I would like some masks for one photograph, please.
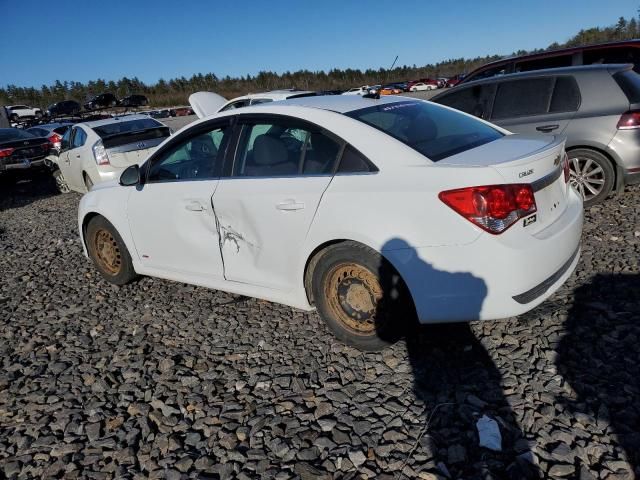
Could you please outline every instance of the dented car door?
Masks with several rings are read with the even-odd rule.
[[[240,120],[239,142],[230,177],[221,179],[213,199],[224,266],[224,277],[228,280],[284,290],[295,287],[295,270],[298,260],[296,253],[303,244],[323,194],[331,182],[334,166],[341,147],[340,143],[329,134],[299,121],[282,116],[274,118],[261,118],[257,120]]]

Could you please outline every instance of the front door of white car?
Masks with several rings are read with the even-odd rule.
[[[62,144],[64,149],[60,154],[58,158],[58,165],[69,187],[73,190],[83,192],[85,187],[84,184],[82,162],[82,155],[83,147],[87,139],[87,135],[82,128],[76,126],[68,130],[63,138]]]
[[[302,247],[323,194],[331,182],[334,166],[340,150],[340,142],[314,127],[283,116],[240,121],[240,137],[231,176],[222,179],[212,198],[218,223],[224,267],[224,276],[228,280],[288,291],[295,286],[295,270],[298,260],[295,254]]]
[[[222,260],[212,201],[212,197],[218,185],[226,148],[230,134],[230,126],[218,123],[205,125],[186,137],[180,138],[151,158],[146,175],[146,183],[140,188],[130,190],[127,206],[127,215],[139,261],[146,267],[162,274],[178,273],[198,276],[206,282],[206,278],[223,278]]]

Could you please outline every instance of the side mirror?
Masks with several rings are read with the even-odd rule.
[[[121,186],[137,186],[140,182],[140,170],[139,165],[135,164],[126,168],[122,173],[120,177],[119,182]]]

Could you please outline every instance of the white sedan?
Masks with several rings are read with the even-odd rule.
[[[130,165],[144,162],[157,146],[171,134],[170,129],[163,124],[145,115],[138,114],[80,123],[67,130],[62,138],[60,152],[51,160],[60,168],[53,173],[59,190],[65,193],[72,190],[82,193],[88,191],[97,183],[118,178],[121,172]]]
[[[564,283],[578,262],[583,213],[581,199],[570,186],[563,138],[515,135],[469,115],[425,101],[400,97],[373,99],[351,96],[322,96],[276,102],[210,115],[188,126],[163,143],[142,166],[130,166],[117,181],[98,185],[82,198],[79,209],[79,230],[86,253],[106,280],[124,285],[139,275],[149,275],[273,301],[306,310],[316,309],[339,339],[365,350],[379,349],[398,339],[406,322],[415,315],[422,324],[495,319],[521,314],[541,303]],[[216,111],[225,99],[201,93],[192,103],[196,112]]]
[[[428,91],[437,89],[437,86],[432,84],[426,84],[422,82],[419,82],[412,85],[409,90],[412,92],[421,91]]]

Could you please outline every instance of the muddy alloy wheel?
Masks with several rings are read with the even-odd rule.
[[[60,170],[57,170],[53,175],[56,185],[57,188],[60,193],[69,193],[70,189],[65,179]]]
[[[121,272],[122,266],[122,258],[118,244],[115,238],[108,230],[100,228],[96,230],[91,240],[93,243],[93,250],[95,253],[96,260],[100,268],[111,275],[116,276]]]
[[[328,274],[324,289],[328,305],[335,319],[341,322],[344,328],[357,335],[373,335],[376,329],[376,314],[378,303],[383,295],[382,288],[376,276],[366,268],[354,263],[344,263],[334,267]]]
[[[585,206],[589,207],[603,201],[610,193],[614,185],[615,175],[612,163],[608,159],[598,152],[590,149],[578,149],[569,152],[570,182],[573,188],[582,196]]]

